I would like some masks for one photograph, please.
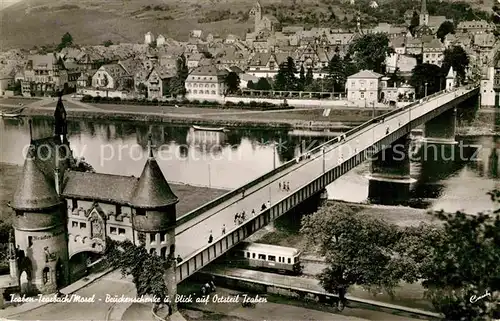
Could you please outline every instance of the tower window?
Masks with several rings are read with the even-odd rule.
[[[156,249],[155,248],[151,248],[150,250],[150,254],[152,255],[156,255]]]
[[[28,247],[32,247],[33,243],[33,237],[32,236],[28,236]]]
[[[144,209],[136,209],[136,215],[145,215],[146,213]]]
[[[76,199],[72,199],[72,210],[76,209],[78,206],[78,201]]]
[[[78,226],[78,222],[74,221],[72,221],[72,226],[73,228],[77,228]]]
[[[49,267],[45,267],[43,270],[43,274],[42,276],[43,280],[43,284],[47,284],[49,281],[49,274],[50,270]]]
[[[116,208],[116,214],[118,215],[122,214],[121,207],[122,206],[117,205]]]
[[[110,234],[117,234],[117,228],[115,227],[110,227]]]
[[[125,229],[123,228],[119,228],[118,230],[118,234],[121,235],[125,235]]]
[[[162,247],[164,248],[161,248],[161,257],[165,259],[166,257],[166,252],[167,248],[166,247]]]
[[[156,233],[151,233],[150,236],[150,241],[151,243],[156,242]]]
[[[80,222],[80,229],[82,229],[86,228],[86,223]]]

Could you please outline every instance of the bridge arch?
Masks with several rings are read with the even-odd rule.
[[[86,276],[89,272],[89,266],[98,260],[102,258],[103,254],[102,251],[98,251],[97,249],[89,248],[91,249],[86,248],[71,254],[69,261],[70,281],[72,283]]]

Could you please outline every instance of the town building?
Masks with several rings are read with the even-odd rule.
[[[24,68],[24,76],[22,88],[24,96],[33,96],[31,95],[42,96],[51,95],[58,91],[63,89],[68,90],[68,73],[64,66],[62,60],[57,58],[56,54],[48,54],[44,55],[35,55],[29,56],[26,64]]]
[[[170,96],[169,86],[171,81],[176,75],[171,69],[164,68],[158,66],[154,67],[147,78],[146,82],[148,90],[148,98],[153,99],[161,99],[166,96]]]
[[[189,74],[185,82],[185,85],[187,93],[186,97],[189,99],[204,99],[217,98],[225,95],[225,86],[224,82],[225,78],[228,73],[226,70],[218,70],[215,66],[202,66],[195,69]]]
[[[429,42],[423,43],[423,57],[422,62],[424,63],[437,65],[437,66],[441,67],[444,57],[445,46],[441,42],[439,39],[433,39]]]
[[[374,72],[369,70],[363,70],[359,72],[348,77],[346,82],[347,100],[356,104],[356,105],[368,107],[374,106],[381,99],[380,95],[382,87],[382,79],[383,75]]]
[[[9,204],[15,214],[13,218],[15,246],[10,246],[9,257],[11,282],[2,286],[18,287],[22,294],[40,293],[48,294],[77,280],[84,276],[88,266],[103,256],[107,237],[117,241],[129,240],[138,245],[143,245],[149,253],[160,255],[164,258],[174,258],[175,238],[176,206],[178,199],[172,191],[153,155],[150,138],[148,145],[148,157],[140,178],[78,171],[67,137],[66,113],[60,96],[55,113],[55,126],[54,135],[46,138],[36,139],[32,136],[20,180],[12,200]],[[166,272],[168,277],[175,277],[175,265]],[[169,291],[175,291],[175,284],[168,283]],[[47,150],[42,156],[39,150]]]

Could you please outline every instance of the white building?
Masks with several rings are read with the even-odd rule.
[[[154,42],[155,41],[155,37],[154,36],[151,32],[147,32],[145,35],[145,39],[144,43],[148,45]]]
[[[224,81],[228,71],[220,70],[213,66],[202,66],[193,70],[186,79],[185,83],[188,99],[210,99],[219,98],[225,94],[225,86]]]
[[[382,90],[382,84],[381,80],[383,76],[382,75],[369,70],[363,70],[348,77],[346,82],[347,96],[348,101],[356,103],[358,105],[362,106],[363,104],[367,107],[372,106],[378,102],[380,98],[381,88]]]
[[[165,45],[165,42],[166,40],[164,36],[160,34],[160,36],[159,34],[156,40],[156,44],[158,48],[159,47]]]

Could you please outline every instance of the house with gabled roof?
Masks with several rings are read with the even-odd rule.
[[[108,64],[100,67],[92,77],[92,86],[96,88],[117,89],[119,81],[127,74],[126,70],[119,64]]]
[[[155,66],[151,71],[147,77],[146,81],[146,85],[148,89],[148,99],[160,99],[166,96],[170,96],[170,92],[169,89],[171,80],[176,76],[176,73],[170,69],[158,66]]]

